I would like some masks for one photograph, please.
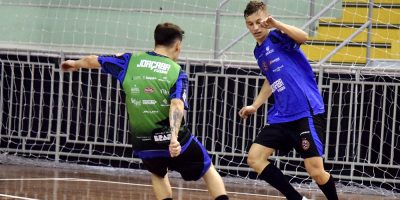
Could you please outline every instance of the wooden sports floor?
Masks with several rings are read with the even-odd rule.
[[[25,166],[11,165],[0,164],[0,199],[45,200],[80,200],[85,199],[108,200],[151,200],[155,199],[151,186],[150,180],[148,174],[130,175],[111,175],[95,173],[85,170],[79,170]],[[259,188],[259,185],[244,184],[239,181],[236,183],[227,183],[226,187],[231,200],[279,200],[284,199],[273,189],[269,187]],[[191,182],[185,182],[178,178],[171,178],[171,184],[173,187],[173,196],[174,200],[210,200],[211,198],[206,190],[203,181]],[[390,200],[397,198],[368,195],[357,195],[340,193],[340,199],[347,200]],[[316,200],[325,199],[319,191],[300,191],[308,197]]]

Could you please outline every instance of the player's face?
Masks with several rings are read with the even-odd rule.
[[[261,21],[267,18],[267,13],[262,10],[260,10],[245,18],[246,26],[253,36],[258,43],[262,43],[266,37],[268,33],[268,29],[266,28],[261,27]]]

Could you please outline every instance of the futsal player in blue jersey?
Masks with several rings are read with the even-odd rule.
[[[251,115],[272,95],[275,101],[268,113],[268,124],[261,130],[250,148],[247,161],[250,167],[258,173],[260,179],[264,180],[277,189],[289,200],[296,200],[307,199],[294,189],[278,168],[267,160],[275,150],[290,150],[294,148],[304,159],[304,164],[308,174],[312,177],[329,200],[337,200],[338,198],[333,177],[325,171],[322,158],[324,146],[324,128],[325,124],[323,100],[318,90],[312,69],[305,56],[300,49],[300,45],[306,41],[308,36],[304,31],[276,20],[267,14],[266,5],[261,1],[250,1],[244,11],[244,16],[247,27],[257,42],[254,52],[258,65],[266,79],[258,95],[252,104],[244,107],[239,111],[239,115],[245,119]]]

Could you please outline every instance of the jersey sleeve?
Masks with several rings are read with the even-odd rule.
[[[301,44],[299,44],[294,40],[286,34],[281,32],[281,31],[276,29],[272,31],[271,39],[273,43],[280,43],[281,47],[286,50],[292,50],[299,49]]]
[[[184,107],[186,111],[187,109],[188,111],[189,107],[187,100],[188,84],[188,77],[186,73],[182,71],[180,71],[178,78],[176,82],[172,88],[170,90],[170,99],[181,99],[184,103]]]
[[[112,77],[119,80],[121,84],[122,84],[128,68],[129,61],[131,57],[131,53],[124,53],[126,54],[118,55],[103,55],[98,57],[98,61],[101,65],[101,71],[104,73],[110,74]]]

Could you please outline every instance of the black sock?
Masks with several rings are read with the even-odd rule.
[[[218,196],[215,200],[229,200],[229,197],[226,195],[222,195]]]
[[[267,182],[272,186],[278,190],[289,200],[301,200],[303,196],[299,194],[287,180],[283,173],[277,167],[272,164],[268,164],[264,169],[260,175],[258,177],[263,180]]]
[[[174,200],[171,198],[164,198],[166,199],[162,199],[165,200]]]
[[[337,195],[335,183],[331,174],[328,182],[323,185],[318,185],[319,187],[327,198],[329,200],[338,200],[338,196]]]

